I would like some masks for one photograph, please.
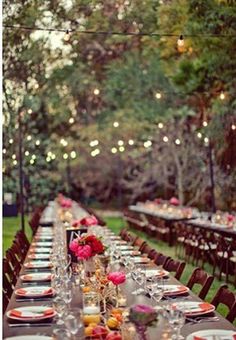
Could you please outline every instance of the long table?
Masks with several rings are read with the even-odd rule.
[[[232,228],[228,228],[225,226],[218,224],[212,222],[199,217],[198,216],[186,217],[175,216],[174,214],[162,213],[157,211],[151,210],[140,204],[141,205],[133,205],[129,206],[129,210],[140,214],[149,215],[157,218],[161,220],[165,221],[166,228],[168,228],[169,232],[169,244],[170,246],[174,244],[174,239],[175,235],[174,230],[174,222],[181,222],[187,225],[191,225],[193,227],[201,228],[205,230],[217,233],[225,237],[236,239],[236,230]]]
[[[46,326],[36,327],[38,326],[18,327],[10,327],[7,317],[4,314],[3,325],[3,333],[4,337],[9,337],[19,335],[26,335],[41,334],[51,336],[54,328],[56,324],[50,323]],[[234,326],[224,318],[216,312],[214,314],[219,317],[219,321],[210,323],[211,322],[202,322],[199,324],[191,324],[186,323],[181,330],[181,334],[185,337],[191,333],[200,330],[208,329],[212,328],[217,329],[236,330]],[[127,307],[138,303],[151,305],[151,301],[147,296],[143,295],[135,296],[131,294],[136,287],[134,282],[130,277],[121,287],[122,292],[127,296]],[[52,300],[43,302],[37,301],[21,302],[17,301],[14,293],[13,293],[7,309],[7,311],[18,307],[29,306],[38,306],[42,305],[47,306],[52,306]],[[160,318],[160,320],[155,328],[149,328],[149,335],[151,340],[155,340],[162,337],[164,333],[168,330],[168,325],[164,319]],[[73,291],[73,297],[71,305],[77,307],[82,305],[82,293],[80,287],[75,287]],[[188,301],[201,301],[194,293],[190,292],[188,297]],[[175,278],[170,275],[167,284],[177,284],[182,285]],[[24,286],[20,278],[19,277],[15,289]],[[118,270],[123,268],[120,264],[115,264],[112,269]],[[22,266],[20,276],[26,273],[26,269]],[[167,301],[161,301],[158,305],[163,306]],[[29,251],[24,262],[29,261]],[[152,262],[151,267],[155,266]]]

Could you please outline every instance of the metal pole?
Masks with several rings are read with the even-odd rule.
[[[23,114],[21,110],[20,109],[18,114],[19,132],[19,175],[20,193],[20,204],[21,222],[21,229],[24,233],[25,229],[24,210],[24,181],[23,162],[23,156],[22,137],[22,114]]]
[[[67,163],[67,177],[68,189],[68,193],[70,197],[71,191],[71,176],[70,161],[69,156],[68,154]]]
[[[214,213],[216,212],[215,195],[214,189],[215,189],[214,172],[214,168],[212,154],[212,147],[210,142],[209,144],[209,162],[210,180],[211,184],[210,188],[211,192],[211,196],[212,212]]]

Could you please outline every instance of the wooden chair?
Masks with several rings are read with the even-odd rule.
[[[14,287],[17,281],[17,278],[10,264],[5,257],[4,259],[3,257],[3,264],[2,271],[3,269],[3,274],[6,274],[8,278],[8,280]]]
[[[128,210],[125,210],[124,213],[124,218],[129,226],[131,228],[142,231],[145,231],[146,224],[147,224],[146,220],[143,220],[142,216],[137,212],[132,211]]]
[[[18,239],[14,239],[12,246],[14,249],[16,256],[17,254],[17,258],[18,258],[20,263],[23,264],[25,257],[27,253],[26,249],[25,248],[21,246],[21,244]]]
[[[135,248],[136,246],[140,252],[143,252],[143,248],[147,245],[147,241],[146,243],[142,238],[138,237],[136,237],[132,244]]]
[[[9,301],[9,299],[5,291],[3,289],[2,296],[2,302],[3,306],[2,310],[3,314],[4,314],[7,308]]]
[[[236,317],[236,295],[232,292],[229,290],[227,285],[222,285],[218,290],[216,294],[212,300],[211,303],[212,304],[217,308],[219,304],[223,304],[228,307],[229,311],[226,317],[226,319],[233,323]]]
[[[17,237],[23,242],[21,243],[24,243],[27,247],[28,250],[30,246],[30,243],[25,234],[22,230],[18,230],[20,231],[17,231],[16,236]]]
[[[182,274],[186,264],[185,262],[177,261],[176,261],[171,258],[172,259],[167,260],[163,266],[164,269],[170,272],[175,272],[175,278],[179,280]]]
[[[14,250],[13,250],[14,248],[15,247],[11,248],[10,248],[7,250],[5,255],[6,259],[11,266],[16,277],[18,277],[19,273],[21,269],[21,265],[15,254]]]
[[[159,253],[157,251],[157,253],[154,259],[154,263],[159,266],[163,266],[163,268],[167,261],[168,261],[172,258],[164,255],[165,254]]]
[[[187,288],[188,286],[191,290],[195,284],[198,284],[202,286],[202,287],[198,295],[200,298],[204,300],[211,286],[214,279],[214,277],[210,275],[207,274],[204,270],[200,268],[196,268],[193,272],[187,284]]]
[[[3,277],[2,275],[3,283],[3,292],[6,296],[8,299],[8,300],[10,299],[13,292],[13,287],[10,282],[8,277],[7,276],[5,272],[3,272]]]
[[[119,235],[123,240],[126,235],[127,233],[127,228],[122,228],[119,233]]]
[[[148,255],[152,249],[153,248],[149,247],[151,246],[146,243],[142,249],[142,253],[144,253]]]

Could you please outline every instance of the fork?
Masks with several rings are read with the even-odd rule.
[[[195,319],[191,318],[186,318],[187,321],[190,321],[191,324],[195,324],[196,322],[196,324],[206,322],[214,322],[219,321],[219,318],[216,316],[212,317],[199,317]]]

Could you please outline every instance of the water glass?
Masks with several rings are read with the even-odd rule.
[[[81,310],[78,308],[72,308],[74,309],[70,309],[66,318],[65,319],[65,325],[70,333],[75,337],[77,335],[83,335],[77,333],[82,333],[83,327],[83,323],[81,317]]]
[[[171,308],[170,309],[167,313],[167,315],[168,321],[171,327],[174,331],[175,333],[172,337],[173,340],[180,340],[185,338],[180,335],[181,328],[183,327],[183,326],[185,322],[185,316],[183,312],[182,311]]]

